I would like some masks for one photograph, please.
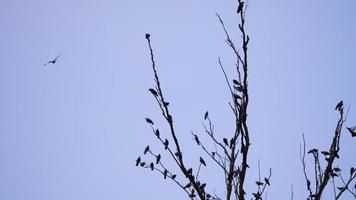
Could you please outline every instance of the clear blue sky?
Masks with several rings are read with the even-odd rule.
[[[163,87],[175,118],[178,133],[188,158],[196,165],[199,151],[194,144],[190,131],[204,134],[201,122],[204,112],[208,109],[215,124],[217,134],[222,137],[232,132],[232,116],[228,106],[228,91],[216,60],[220,55],[223,62],[232,71],[233,62],[231,53],[224,41],[224,35],[214,13],[219,11],[236,41],[239,37],[237,29],[236,1],[188,0],[171,1],[63,0],[0,0],[0,9],[0,200],[61,200],[168,199],[185,199],[185,195],[173,184],[154,173],[134,167],[134,161],[148,143],[157,151],[161,149],[144,120],[148,116],[155,120],[159,126],[165,129],[159,110],[147,89],[154,86],[148,50],[143,34],[150,32]],[[250,93],[249,122],[252,138],[249,178],[247,187],[249,195],[255,188],[253,183],[258,176],[255,163],[260,159],[263,173],[267,174],[269,166],[273,169],[272,186],[268,192],[269,199],[289,199],[290,187],[294,183],[295,199],[306,197],[305,184],[299,159],[299,143],[304,132],[309,148],[312,144],[321,149],[327,149],[339,114],[332,109],[341,98],[347,105],[351,105],[347,126],[356,125],[356,95],[355,90],[356,60],[356,1],[315,0],[285,1],[280,0],[260,1],[251,0],[247,15],[248,31],[251,37],[250,54]],[[356,164],[355,154],[356,148],[355,143],[344,129],[340,166],[348,167]],[[213,167],[207,167],[200,174],[213,184],[208,184],[207,189],[223,196],[224,192],[222,175]],[[55,65],[42,65],[60,53],[61,57]]]

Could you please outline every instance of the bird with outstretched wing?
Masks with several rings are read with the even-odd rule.
[[[60,54],[56,57],[54,58],[56,59],[51,60],[44,64],[44,66],[48,65],[49,64],[55,64],[60,56],[62,55]]]

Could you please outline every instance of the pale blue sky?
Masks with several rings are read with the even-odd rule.
[[[150,32],[163,87],[175,118],[177,130],[188,158],[196,165],[199,151],[190,135],[191,130],[203,135],[202,118],[204,111],[209,110],[219,136],[224,137],[233,129],[231,115],[228,105],[228,91],[217,63],[218,55],[231,73],[233,64],[232,55],[224,41],[224,35],[214,13],[219,11],[234,38],[238,42],[237,19],[235,13],[236,1],[195,0],[166,1],[68,0],[0,0],[0,7],[0,181],[0,200],[61,200],[168,199],[185,199],[185,195],[173,184],[154,173],[134,167],[134,161],[148,143],[157,151],[161,149],[144,120],[148,116],[155,120],[163,131],[166,127],[160,115],[159,110],[147,89],[153,86],[153,81],[148,49],[144,36],[145,32]],[[305,185],[298,155],[301,134],[305,133],[307,144],[326,149],[329,145],[338,115],[333,109],[339,100],[343,99],[346,105],[351,105],[347,126],[356,125],[356,96],[355,92],[356,56],[356,1],[307,0],[293,1],[278,0],[262,1],[251,1],[247,14],[247,27],[251,38],[250,53],[250,93],[249,122],[252,138],[249,178],[247,188],[249,194],[255,190],[254,181],[258,176],[256,167],[257,159],[261,160],[262,172],[267,174],[269,166],[273,169],[272,186],[268,191],[269,199],[289,199],[290,187],[294,183],[295,199],[306,197]],[[340,166],[355,165],[355,143],[344,129]],[[209,167],[201,172],[210,183],[206,189],[224,195],[222,174],[216,172],[214,167]],[[46,62],[59,54],[63,54],[55,65],[42,66]]]

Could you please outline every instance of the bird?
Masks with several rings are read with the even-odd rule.
[[[152,120],[149,118],[145,118],[146,122],[152,125],[154,124]]]
[[[168,148],[169,142],[166,138],[164,142],[165,150],[169,149]]]
[[[168,171],[165,169],[163,173],[164,177],[164,179],[166,179]]]
[[[206,120],[208,116],[208,115],[209,114],[207,110],[204,115],[204,119]]]
[[[159,153],[156,158],[156,164],[158,164],[160,162],[161,156]]]
[[[310,150],[309,149],[308,154],[314,153],[317,153],[318,151],[318,149],[314,148]]]
[[[141,162],[141,158],[139,156],[136,160],[136,165],[137,167],[140,163]]]
[[[264,179],[266,184],[269,185],[270,185],[269,179],[265,177]]]
[[[350,133],[352,137],[356,137],[356,126],[352,126],[354,127],[347,127],[347,129]]]
[[[154,169],[154,164],[152,163],[150,163],[150,167],[153,172]]]
[[[228,142],[227,138],[223,138],[223,141],[226,146],[230,146],[228,144]]]
[[[55,58],[55,59],[47,62],[47,63],[44,64],[45,67],[47,64],[55,64],[60,56],[62,55],[60,54],[56,57]]]
[[[160,133],[158,128],[155,132],[155,135],[158,137],[156,138],[160,138]]]
[[[193,134],[194,135],[194,139],[199,147],[200,143],[199,139],[197,135]]]
[[[145,148],[144,153],[145,155],[150,149],[149,145]]]
[[[237,10],[237,13],[240,13],[242,11],[244,4],[244,2],[240,2]]]
[[[335,110],[341,111],[341,110],[343,106],[343,101],[342,100],[336,105]]]
[[[148,90],[153,94],[151,95],[158,96],[158,93],[155,91],[157,90],[155,90],[151,88]]]
[[[192,168],[191,168],[187,170],[187,174],[190,175],[192,174]]]
[[[204,165],[205,167],[206,165],[206,164],[203,158],[201,156],[200,158],[200,163]]]
[[[173,174],[171,178],[173,179],[177,178],[176,177],[175,173],[174,176]]]
[[[191,187],[191,183],[189,183],[187,184],[183,187],[185,189]]]
[[[146,39],[149,39],[150,38],[150,34],[146,33],[145,36]]]

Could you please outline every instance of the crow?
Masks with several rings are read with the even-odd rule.
[[[350,133],[352,137],[356,137],[356,126],[352,126],[354,127],[347,127],[347,129]]]
[[[60,54],[56,57],[55,58],[55,59],[47,62],[47,63],[44,64],[45,67],[47,64],[55,64],[60,56],[62,54]]]

